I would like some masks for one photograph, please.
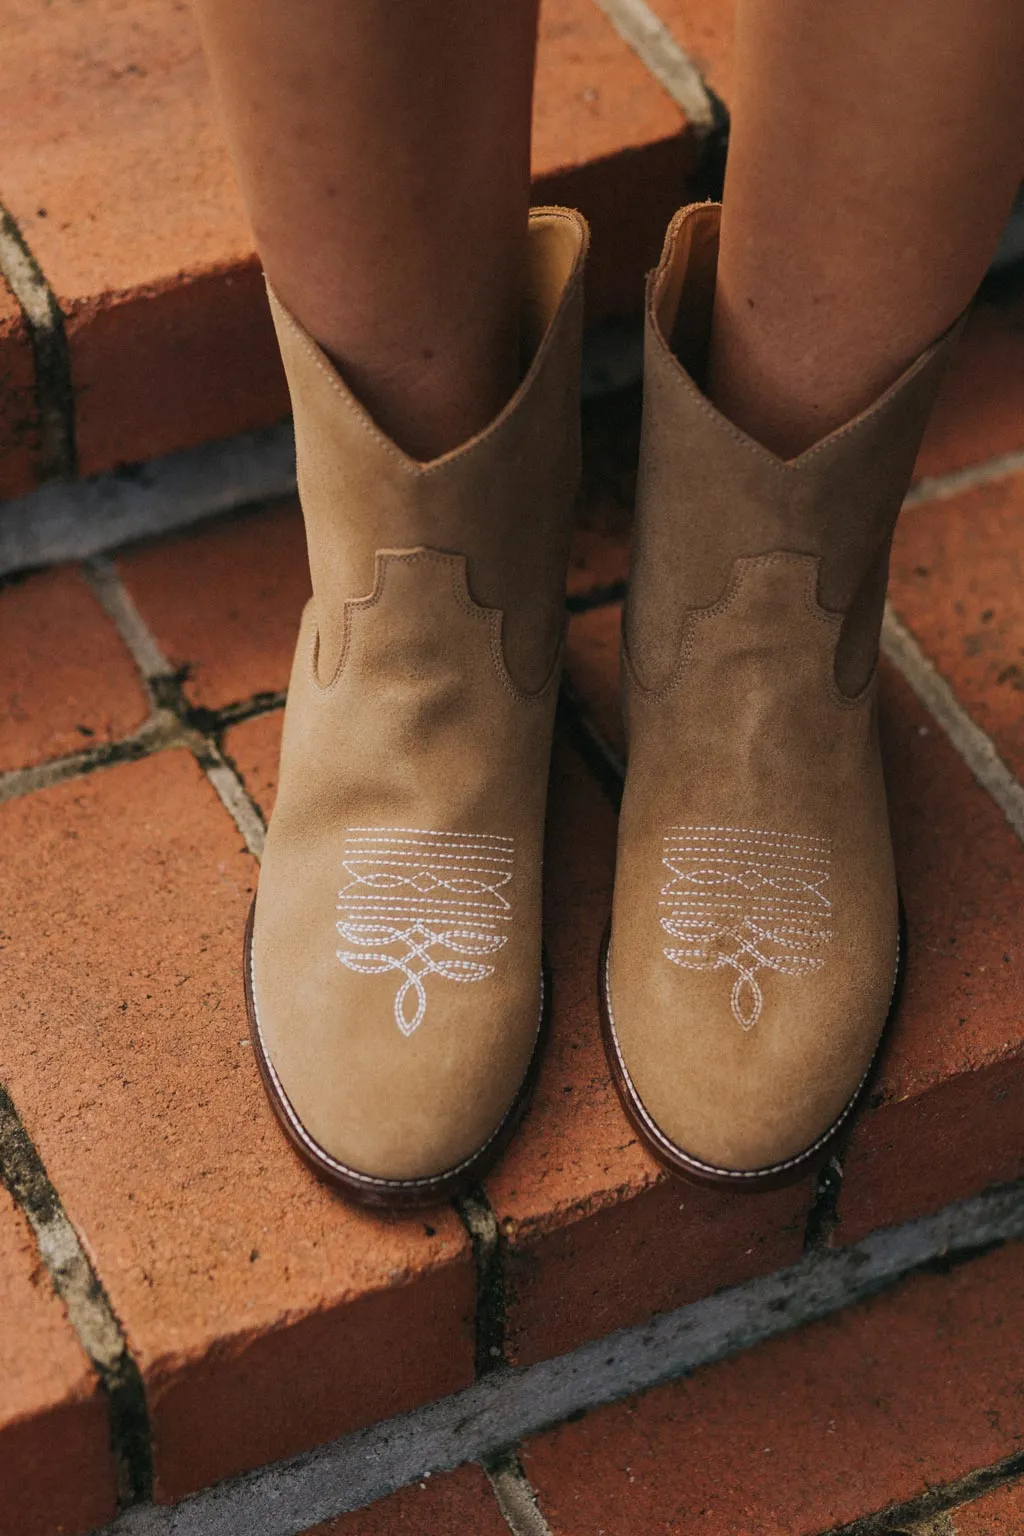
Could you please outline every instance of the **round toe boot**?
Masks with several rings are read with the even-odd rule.
[[[785,462],[732,426],[702,392],[714,294],[719,209],[708,203],[680,211],[669,230],[662,262],[648,284],[644,418],[634,551],[622,647],[628,752],[612,922],[600,973],[606,1052],[626,1109],[646,1145],[670,1169],[695,1179],[750,1190],[801,1177],[847,1127],[877,1054],[903,962],[898,896],[878,739],[875,681],[891,536],[955,328],[931,347],[869,409],[798,457]]]
[[[549,994],[541,960],[541,867],[550,745],[562,654],[569,525],[579,472],[579,352],[585,225],[573,212],[546,208],[532,213],[523,311],[524,373],[519,389],[498,418],[470,442],[430,463],[414,462],[376,427],[321,349],[270,295],[294,409],[300,497],[305,517],[313,593],[302,622],[287,700],[278,794],[246,940],[246,989],[255,1050],[269,1098],[294,1146],[318,1174],[361,1202],[399,1207],[431,1204],[464,1189],[500,1153],[523,1108],[538,1056]]]

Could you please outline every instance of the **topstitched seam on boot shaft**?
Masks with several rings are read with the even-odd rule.
[[[788,1171],[808,1161],[823,1146],[833,1138],[855,1109],[880,1052],[882,1043],[880,1039],[864,1073],[840,1114],[816,1140],[801,1152],[788,1159],[750,1170],[735,1170],[708,1163],[687,1152],[662,1132],[647,1110],[630,1075],[623,1056],[615,1024],[610,981],[611,944],[605,955],[604,978],[604,996],[610,1034],[617,1061],[634,1106],[653,1138],[670,1154],[699,1171],[725,1178],[739,1180],[761,1179]],[[890,997],[891,1010],[899,975],[902,939],[897,930],[896,960]]]
[[[282,1086],[267,1049],[260,1022],[256,988],[254,947],[250,945],[249,972],[254,1022],[264,1063],[280,1103],[294,1132],[312,1156],[339,1174],[365,1185],[383,1190],[422,1188],[429,1187],[456,1175],[482,1157],[499,1135],[516,1107],[515,1097],[487,1140],[459,1163],[432,1175],[409,1179],[388,1178],[365,1174],[344,1164],[330,1154],[309,1134],[299,1118]],[[540,979],[540,1001],[533,1048],[535,1052],[543,1023],[546,992],[546,984],[542,967]]]
[[[326,683],[320,679],[318,671],[320,631],[314,609],[314,631],[310,671],[315,685],[321,694],[330,694],[340,682],[351,649],[352,633],[351,615],[370,611],[379,605],[383,598],[388,568],[393,565],[433,564],[448,567],[453,595],[458,608],[473,620],[487,626],[489,654],[498,680],[515,701],[527,705],[539,705],[546,702],[559,679],[564,649],[564,627],[545,681],[535,693],[520,687],[510,673],[504,656],[503,631],[504,611],[476,603],[468,587],[468,561],[466,555],[421,548],[411,551],[375,551],[375,582],[373,591],[365,597],[346,599],[343,606],[343,638],[337,662],[330,678]]]
[[[706,607],[685,609],[676,664],[664,682],[652,689],[642,681],[631,656],[624,625],[622,635],[622,659],[629,681],[646,700],[653,703],[661,702],[679,689],[692,667],[700,662],[699,633],[702,623],[726,614],[741,594],[749,572],[774,566],[807,564],[808,572],[803,591],[804,607],[811,617],[832,633],[832,657],[822,676],[828,693],[834,703],[845,710],[862,708],[870,696],[874,672],[860,691],[851,697],[841,692],[835,678],[835,655],[845,614],[825,609],[818,600],[817,593],[820,557],[781,551],[757,556],[740,556],[734,560],[730,578],[722,597]]]
[[[584,232],[572,270],[530,365],[515,391],[497,415],[480,432],[462,444],[433,460],[419,461],[407,454],[382,431],[345,382],[339,370],[331,366],[318,344],[303,328],[278,297],[265,276],[266,286],[290,329],[334,391],[342,397],[360,428],[411,478],[426,478],[438,474],[456,460],[464,462],[483,450],[515,411],[534,383],[556,346],[557,335],[581,290],[588,242]],[[580,228],[581,216],[566,212],[557,214],[566,224]]]

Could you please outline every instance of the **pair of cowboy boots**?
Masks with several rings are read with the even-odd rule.
[[[378,429],[317,345],[270,295],[292,399],[313,592],[302,622],[288,696],[278,794],[245,947],[246,990],[255,1051],[270,1099],[294,1146],[319,1174],[362,1203],[401,1207],[436,1203],[477,1181],[513,1134],[536,1073],[552,996],[542,948],[541,878],[548,765],[564,638],[564,584],[579,466],[579,361],[586,223],[572,211],[540,208],[531,215],[523,316],[525,376],[501,415],[465,445],[427,464],[411,459]],[[599,980],[606,1053],[623,1103],[641,1139],[670,1170],[732,1187],[757,1188],[805,1173],[842,1130],[862,1091],[891,1008],[904,948],[877,736],[875,673],[891,537],[951,338],[941,338],[868,410],[797,458],[784,462],[729,424],[701,391],[714,295],[719,209],[704,203],[677,214],[648,290],[641,471],[622,659],[628,751],[613,912]]]

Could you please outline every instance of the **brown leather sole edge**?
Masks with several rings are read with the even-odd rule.
[[[690,1184],[744,1192],[765,1192],[798,1182],[821,1167],[850,1133],[855,1113],[866,1093],[882,1059],[891,1021],[897,1011],[906,969],[907,942],[905,912],[900,899],[897,963],[888,1013],[874,1056],[856,1091],[832,1125],[809,1148],[782,1163],[754,1170],[717,1169],[699,1161],[657,1130],[630,1081],[619,1052],[607,992],[607,958],[611,922],[606,926],[599,952],[598,984],[602,1040],[611,1075],[625,1113],[645,1148],[672,1174]]]
[[[514,1101],[487,1142],[473,1155],[455,1167],[437,1175],[413,1180],[386,1180],[345,1169],[320,1148],[306,1132],[281,1087],[265,1051],[259,1027],[252,982],[252,939],[255,911],[255,896],[247,918],[243,943],[243,978],[250,1039],[266,1095],[293,1149],[318,1178],[362,1206],[392,1210],[415,1210],[431,1208],[465,1193],[486,1174],[502,1154],[523,1117],[536,1082],[549,1027],[552,988],[546,958],[542,957],[542,1004],[534,1050]]]

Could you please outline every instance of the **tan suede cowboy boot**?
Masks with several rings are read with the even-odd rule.
[[[268,1094],[294,1146],[319,1174],[366,1204],[411,1206],[437,1202],[476,1180],[501,1150],[521,1113],[536,1061],[548,999],[541,954],[541,866],[550,745],[561,662],[570,517],[578,480],[581,287],[587,232],[582,218],[563,209],[532,213],[523,319],[525,377],[510,403],[489,427],[465,445],[430,463],[415,463],[377,429],[325,356],[272,295],[271,301],[294,408],[300,494],[306,523],[313,591],[300,632],[287,703],[278,795],[246,941],[246,987],[254,1045]]]
[[[706,203],[679,212],[648,290],[643,444],[623,661],[628,752],[611,935],[601,972],[606,1049],[625,1107],[649,1149],[674,1172],[737,1188],[763,1187],[797,1177],[826,1153],[862,1092],[892,1003],[900,961],[898,899],[877,735],[875,673],[892,532],[954,332],[930,347],[872,407],[792,461],[783,461],[729,424],[697,386],[707,357],[716,269],[719,209]]]

